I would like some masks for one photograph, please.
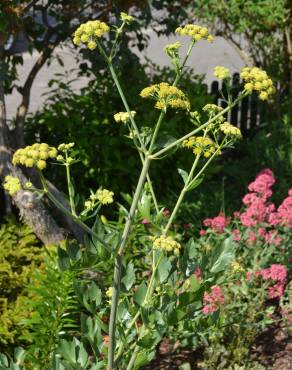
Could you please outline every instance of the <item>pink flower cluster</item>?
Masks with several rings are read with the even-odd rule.
[[[208,218],[203,221],[204,226],[212,228],[215,232],[219,233],[223,233],[228,225],[230,221],[230,218],[224,218],[226,217],[222,214],[220,214],[216,217],[212,218]]]
[[[282,204],[278,207],[277,211],[272,213],[269,217],[269,223],[272,225],[276,225],[292,227],[292,190],[291,188],[288,192],[288,197],[283,200]]]
[[[272,193],[272,187],[275,182],[275,179],[273,173],[270,169],[265,169],[256,176],[256,180],[249,184],[248,188],[250,192],[244,196],[242,200],[245,206],[246,206],[246,210],[239,216],[241,222],[243,226],[248,227],[253,227],[260,223],[265,222],[272,211],[276,210],[274,204],[267,202],[269,197],[271,197]]]
[[[279,298],[283,295],[285,287],[287,276],[287,271],[285,266],[283,265],[277,264],[273,264],[268,268],[266,268],[259,271],[256,271],[254,275],[257,277],[261,277],[263,280],[268,281],[273,284],[272,286],[268,287],[268,297],[271,299],[275,298]],[[249,271],[247,274],[248,281],[251,277],[251,273]]]
[[[210,314],[214,312],[218,309],[220,305],[223,305],[225,301],[223,293],[221,287],[220,287],[216,285],[211,288],[211,292],[209,293],[205,292],[204,294],[203,301],[203,307],[202,312],[205,314]]]
[[[275,182],[275,179],[273,173],[270,169],[263,169],[257,176],[254,182],[250,183],[248,187],[250,192],[243,197],[243,202],[246,206],[246,210],[239,217],[243,226],[249,227],[258,225],[259,223],[266,222],[271,226],[275,226],[276,225],[292,227],[292,188],[288,192],[288,196],[277,209],[273,203],[269,203],[268,200],[272,194],[272,187]],[[280,243],[279,239],[276,239],[274,233],[269,235],[260,235],[268,242],[272,242],[275,244]]]
[[[263,241],[269,244],[280,245],[283,240],[275,226],[286,227],[292,227],[292,189],[289,190],[287,197],[278,208],[268,200],[273,195],[272,188],[275,182],[275,178],[273,172],[269,169],[263,169],[256,177],[254,181],[249,184],[248,188],[249,192],[242,199],[245,208],[243,212],[233,212],[234,219],[238,219],[244,228],[248,228],[246,232],[236,229],[232,230],[232,238],[236,241],[241,241],[244,235],[248,244],[254,244],[258,241]],[[226,218],[224,215],[220,214],[214,218],[208,218],[203,221],[203,225],[210,228],[218,233],[223,233],[230,222],[230,218]],[[200,235],[206,235],[206,230],[201,230]]]

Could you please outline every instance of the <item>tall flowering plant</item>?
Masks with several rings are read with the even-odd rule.
[[[119,26],[112,27],[101,21],[90,21],[78,27],[74,35],[74,44],[85,47],[104,59],[125,108],[124,112],[113,112],[113,119],[124,126],[131,144],[135,146],[141,161],[141,171],[133,197],[125,197],[130,205],[128,210],[120,204],[118,221],[109,221],[101,214],[101,210],[114,202],[114,194],[110,190],[101,188],[91,192],[82,207],[78,202],[71,176],[71,166],[78,162],[74,150],[74,143],[62,144],[56,149],[45,143],[37,143],[17,151],[13,159],[14,164],[37,169],[42,183],[42,189],[35,188],[31,183],[22,184],[10,176],[6,178],[4,187],[14,197],[21,191],[33,192],[35,198],[45,196],[78,224],[87,234],[82,247],[76,249],[70,242],[66,250],[60,249],[61,266],[69,266],[90,273],[102,271],[104,278],[98,283],[79,277],[76,293],[88,314],[81,317],[82,330],[81,341],[74,337],[73,342],[63,341],[60,346],[61,359],[55,360],[55,364],[69,365],[76,364],[77,368],[104,369],[106,360],[108,370],[119,369],[135,369],[150,361],[154,354],[155,346],[169,330],[183,320],[187,321],[194,313],[205,315],[217,311],[224,303],[224,295],[219,286],[214,285],[209,293],[209,285],[202,286],[192,251],[193,244],[184,240],[182,236],[174,233],[172,226],[185,195],[201,184],[206,170],[215,158],[241,138],[240,130],[225,120],[226,113],[252,91],[258,92],[260,99],[267,100],[274,91],[272,82],[264,71],[257,68],[246,68],[241,72],[245,86],[236,99],[229,94],[231,79],[230,70],[218,65],[213,74],[227,85],[226,108],[207,103],[202,112],[194,111],[186,94],[178,87],[187,62],[195,44],[201,40],[212,42],[213,38],[207,28],[191,24],[176,28],[178,36],[190,38],[190,42],[185,55],[181,56],[180,41],[166,46],[165,51],[174,66],[174,77],[172,82],[162,82],[144,88],[140,93],[141,99],[153,100],[153,106],[157,111],[157,121],[149,124],[148,130],[142,130],[138,111],[131,108],[117,74],[115,59],[118,52],[120,39],[127,24],[135,21],[132,16],[122,13]],[[189,151],[194,160],[190,169],[178,169],[183,181],[183,186],[172,211],[167,212],[155,196],[155,184],[151,178],[149,168],[155,161],[160,160],[181,148]],[[65,168],[68,191],[68,204],[60,203],[47,183],[44,173],[50,159]],[[183,136],[169,141],[160,136],[161,127],[167,125],[167,116],[180,111],[185,113],[185,119],[190,122],[190,130]],[[224,226],[221,219],[207,222],[220,232]],[[223,261],[214,259],[213,273],[220,271]],[[113,34],[111,46],[103,42],[110,32]],[[133,250],[138,242],[139,247],[134,255]],[[136,256],[141,256],[142,262],[138,264]],[[191,282],[184,281],[191,276]]]

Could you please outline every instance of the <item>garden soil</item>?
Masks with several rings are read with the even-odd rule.
[[[292,370],[292,336],[287,334],[287,330],[279,325],[276,325],[269,328],[259,335],[251,351],[251,360],[256,361],[263,365],[268,370]],[[202,360],[198,351],[193,352],[188,350],[179,351],[175,346],[170,343],[168,339],[164,339],[158,348],[156,357],[148,366],[143,368],[143,370],[179,370],[181,365],[185,363],[192,364],[191,370],[216,370],[214,369],[203,369],[196,366],[196,364]]]

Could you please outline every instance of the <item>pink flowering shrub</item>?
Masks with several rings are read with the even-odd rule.
[[[287,271],[285,265],[276,264],[272,264],[269,268],[265,268],[254,272],[254,277],[260,277],[269,284],[268,289],[267,287],[268,298],[272,299],[277,298],[281,298],[284,292],[285,287],[287,280]],[[252,275],[249,271],[246,275],[247,280],[251,279]]]
[[[288,190],[288,195],[278,207],[270,201],[273,192],[272,188],[276,181],[273,172],[269,169],[264,169],[256,176],[255,180],[248,185],[249,192],[242,198],[244,209],[233,213],[233,220],[221,214],[213,218],[208,218],[203,221],[203,225],[209,228],[206,230],[201,230],[200,233],[201,236],[208,233],[208,230],[217,233],[224,233],[229,225],[233,226],[230,231],[234,241],[245,243],[247,245],[253,245],[257,243],[267,244],[279,246],[284,242],[283,237],[287,236],[287,228],[292,228],[292,189]]]
[[[226,353],[232,353],[234,363],[244,365],[248,356],[249,350],[261,328],[268,327],[275,319],[288,322],[291,314],[286,303],[281,310],[283,300],[288,295],[287,290],[289,286],[288,266],[292,262],[288,256],[288,251],[292,243],[292,189],[288,190],[288,195],[279,206],[273,203],[272,198],[276,179],[271,169],[263,169],[248,186],[248,190],[242,199],[242,208],[236,212],[230,217],[221,213],[213,218],[208,218],[203,221],[203,227],[199,232],[199,241],[189,245],[189,254],[195,259],[191,276],[195,275],[200,284],[200,312],[202,316],[200,320],[200,325],[205,325],[206,329],[205,338],[209,344],[210,368],[216,368],[222,357]],[[197,285],[193,284],[193,290]],[[279,316],[283,310],[283,316]]]
[[[220,306],[224,304],[224,296],[221,287],[220,287],[216,285],[211,288],[211,292],[209,293],[205,292],[204,294],[203,301],[203,307],[202,312],[205,314],[209,314],[215,312]]]

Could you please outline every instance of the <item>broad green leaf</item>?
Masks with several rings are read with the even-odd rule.
[[[161,261],[158,268],[157,272],[160,284],[161,283],[163,283],[168,277],[171,270],[172,266],[169,260],[166,256],[164,256]]]
[[[143,282],[142,282],[138,289],[135,293],[134,296],[134,300],[137,304],[141,306],[144,301],[146,295],[147,287],[145,283]]]
[[[69,361],[71,363],[75,363],[76,359],[75,350],[75,346],[74,342],[69,342],[64,339],[62,339],[59,346],[58,353],[59,353],[63,356],[65,360]]]
[[[213,273],[217,273],[221,271],[225,270],[232,260],[234,260],[235,256],[235,245],[231,238],[226,238],[222,246],[222,250],[219,256],[212,266],[211,271]]]
[[[121,282],[123,285],[126,291],[129,291],[134,283],[135,281],[135,271],[134,266],[132,262],[130,262],[127,266],[127,268],[125,272],[125,275],[122,277]]]

